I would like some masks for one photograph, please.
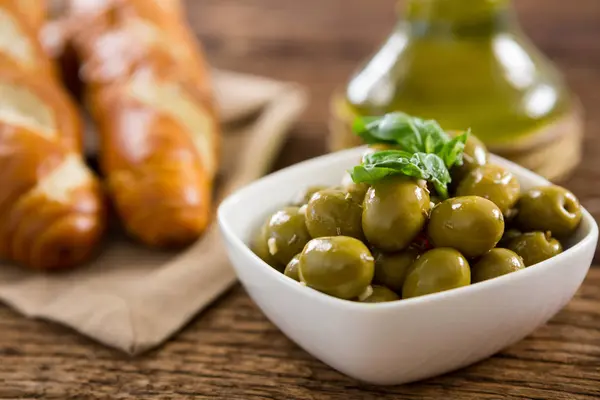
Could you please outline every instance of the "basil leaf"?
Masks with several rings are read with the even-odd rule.
[[[388,114],[383,117],[378,127],[379,131],[377,136],[385,140],[393,140],[404,150],[412,153],[424,150],[424,138],[419,131],[415,123],[414,118],[402,113],[391,113],[393,114]]]
[[[463,153],[466,142],[470,133],[470,130],[469,130],[447,142],[436,152],[444,162],[448,169],[455,165],[461,166],[463,162]]]
[[[359,183],[365,182],[366,183],[374,183],[383,179],[388,176],[394,175],[398,175],[398,170],[393,168],[389,168],[372,166],[365,166],[361,165],[359,166],[355,166],[350,173],[354,182]]]
[[[392,150],[378,151],[364,156],[361,165],[357,166],[350,172],[354,181],[372,183],[392,175],[402,175],[419,179],[423,179],[431,183],[440,197],[447,198],[449,193],[447,187],[451,180],[449,170],[455,165],[462,165],[464,148],[471,130],[469,130],[458,136],[451,138],[435,120],[426,120],[408,115],[402,112],[388,113],[381,117],[369,117],[357,118],[353,127],[354,132],[369,144],[390,144],[397,145],[402,150]]]
[[[449,198],[447,186],[451,181],[451,177],[449,171],[444,162],[437,154],[431,154],[417,153],[410,159],[414,164],[418,165],[421,170],[424,171],[422,180],[423,178],[433,184],[439,196],[443,199]]]
[[[382,143],[393,144],[395,141],[386,141],[381,138],[376,136],[371,132],[377,132],[381,117],[361,117],[360,118],[356,118],[353,124],[352,129],[354,133],[361,137],[362,140],[367,144],[377,144]]]
[[[439,149],[442,145],[450,140],[450,138],[444,131],[436,121],[432,120],[422,120],[418,118],[414,118],[416,125],[421,135],[423,136],[433,144],[432,148],[425,147],[422,151],[426,153],[437,153],[437,149]]]
[[[435,120],[425,120],[399,112],[385,114],[383,117],[360,117],[355,120],[353,127],[354,133],[361,137],[368,144],[380,143],[387,144],[397,144],[404,150],[413,153],[421,152],[426,153],[436,153],[443,145],[451,140]]]
[[[425,153],[435,153],[436,151],[437,144],[433,137],[431,136],[426,136],[425,141]]]
[[[397,112],[387,114],[382,117],[360,117],[355,120],[353,127],[354,133],[361,137],[367,144],[381,143],[384,144],[397,144],[406,151],[415,152],[423,150],[423,138],[415,124],[414,118],[404,113]]]
[[[360,117],[356,119],[353,128],[355,133],[361,137],[366,144],[391,144],[398,145],[403,150],[412,154],[418,153],[437,154],[444,162],[448,169],[455,165],[462,165],[463,152],[466,141],[470,134],[470,130],[466,131],[462,135],[452,138],[447,134],[435,120],[425,120],[399,112],[393,112],[380,117]]]
[[[363,157],[363,164],[367,165],[372,164],[382,164],[388,162],[397,162],[403,159],[409,160],[414,154],[401,150],[383,150],[368,154]]]
[[[420,152],[413,154],[404,151],[394,150],[385,150],[387,151],[376,152],[365,157],[362,165],[356,166],[350,172],[352,178],[354,182],[359,183],[364,182],[372,184],[388,176],[397,175],[401,175],[425,180],[432,183],[438,194],[443,199],[448,198],[448,193],[447,186],[451,179],[448,169],[442,159],[436,154],[429,154]]]

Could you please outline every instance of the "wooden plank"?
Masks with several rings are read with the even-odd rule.
[[[339,374],[301,350],[268,321],[239,286],[225,295],[204,314],[160,349],[135,359],[93,343],[62,327],[39,321],[25,320],[6,308],[0,308],[0,398],[98,398],[103,396],[122,399],[159,398],[193,398],[254,399],[436,399],[440,398],[469,399],[527,398],[532,399],[594,399],[600,396],[600,269],[593,269],[573,301],[546,325],[524,340],[495,356],[478,364],[447,375],[422,382],[398,387],[378,387],[359,383]]]

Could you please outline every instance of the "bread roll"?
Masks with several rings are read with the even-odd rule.
[[[69,18],[75,25],[72,30],[73,46],[82,64],[80,73],[85,89],[85,100],[99,131],[100,163],[111,199],[128,232],[147,245],[158,247],[179,247],[195,241],[205,230],[210,220],[213,182],[218,169],[220,137],[208,72],[200,49],[184,21],[180,2],[173,0],[70,0]]]
[[[42,51],[27,10],[19,7],[20,0],[0,0],[0,257],[34,268],[43,269],[54,269],[72,267],[86,261],[94,254],[105,228],[105,209],[98,181],[84,164],[81,154],[81,122],[74,104],[53,75],[50,61]]]

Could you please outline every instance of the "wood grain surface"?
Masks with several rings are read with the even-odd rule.
[[[0,398],[73,399],[101,398],[114,399],[188,399],[194,398],[251,399],[569,399],[600,399],[600,269],[593,269],[575,299],[549,323],[518,344],[487,360],[463,370],[423,382],[399,387],[376,387],[363,385],[339,374],[299,349],[265,318],[239,286],[226,293],[209,309],[160,349],[135,359],[98,345],[60,326],[23,318],[4,306],[0,306]],[[207,48],[211,63],[218,67],[299,82],[309,88],[313,101],[292,134],[277,164],[279,168],[325,152],[329,96],[388,33],[394,21],[394,0],[187,0],[190,21]],[[596,0],[518,0],[518,9],[525,29],[535,43],[557,63],[586,108],[585,161],[565,184],[575,192],[590,211],[600,218],[600,96],[600,2]]]

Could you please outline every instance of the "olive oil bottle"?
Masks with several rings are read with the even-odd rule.
[[[436,119],[447,130],[471,128],[473,133],[485,142],[492,152],[510,159],[551,179],[560,179],[570,172],[580,159],[582,128],[579,104],[566,86],[560,73],[548,59],[532,44],[521,30],[510,0],[406,0],[402,3],[401,18],[386,41],[377,51],[355,74],[344,89],[335,93],[332,99],[332,112],[329,147],[333,151],[361,144],[350,130],[354,117],[358,115],[379,115],[392,111],[402,111],[419,117]]]

